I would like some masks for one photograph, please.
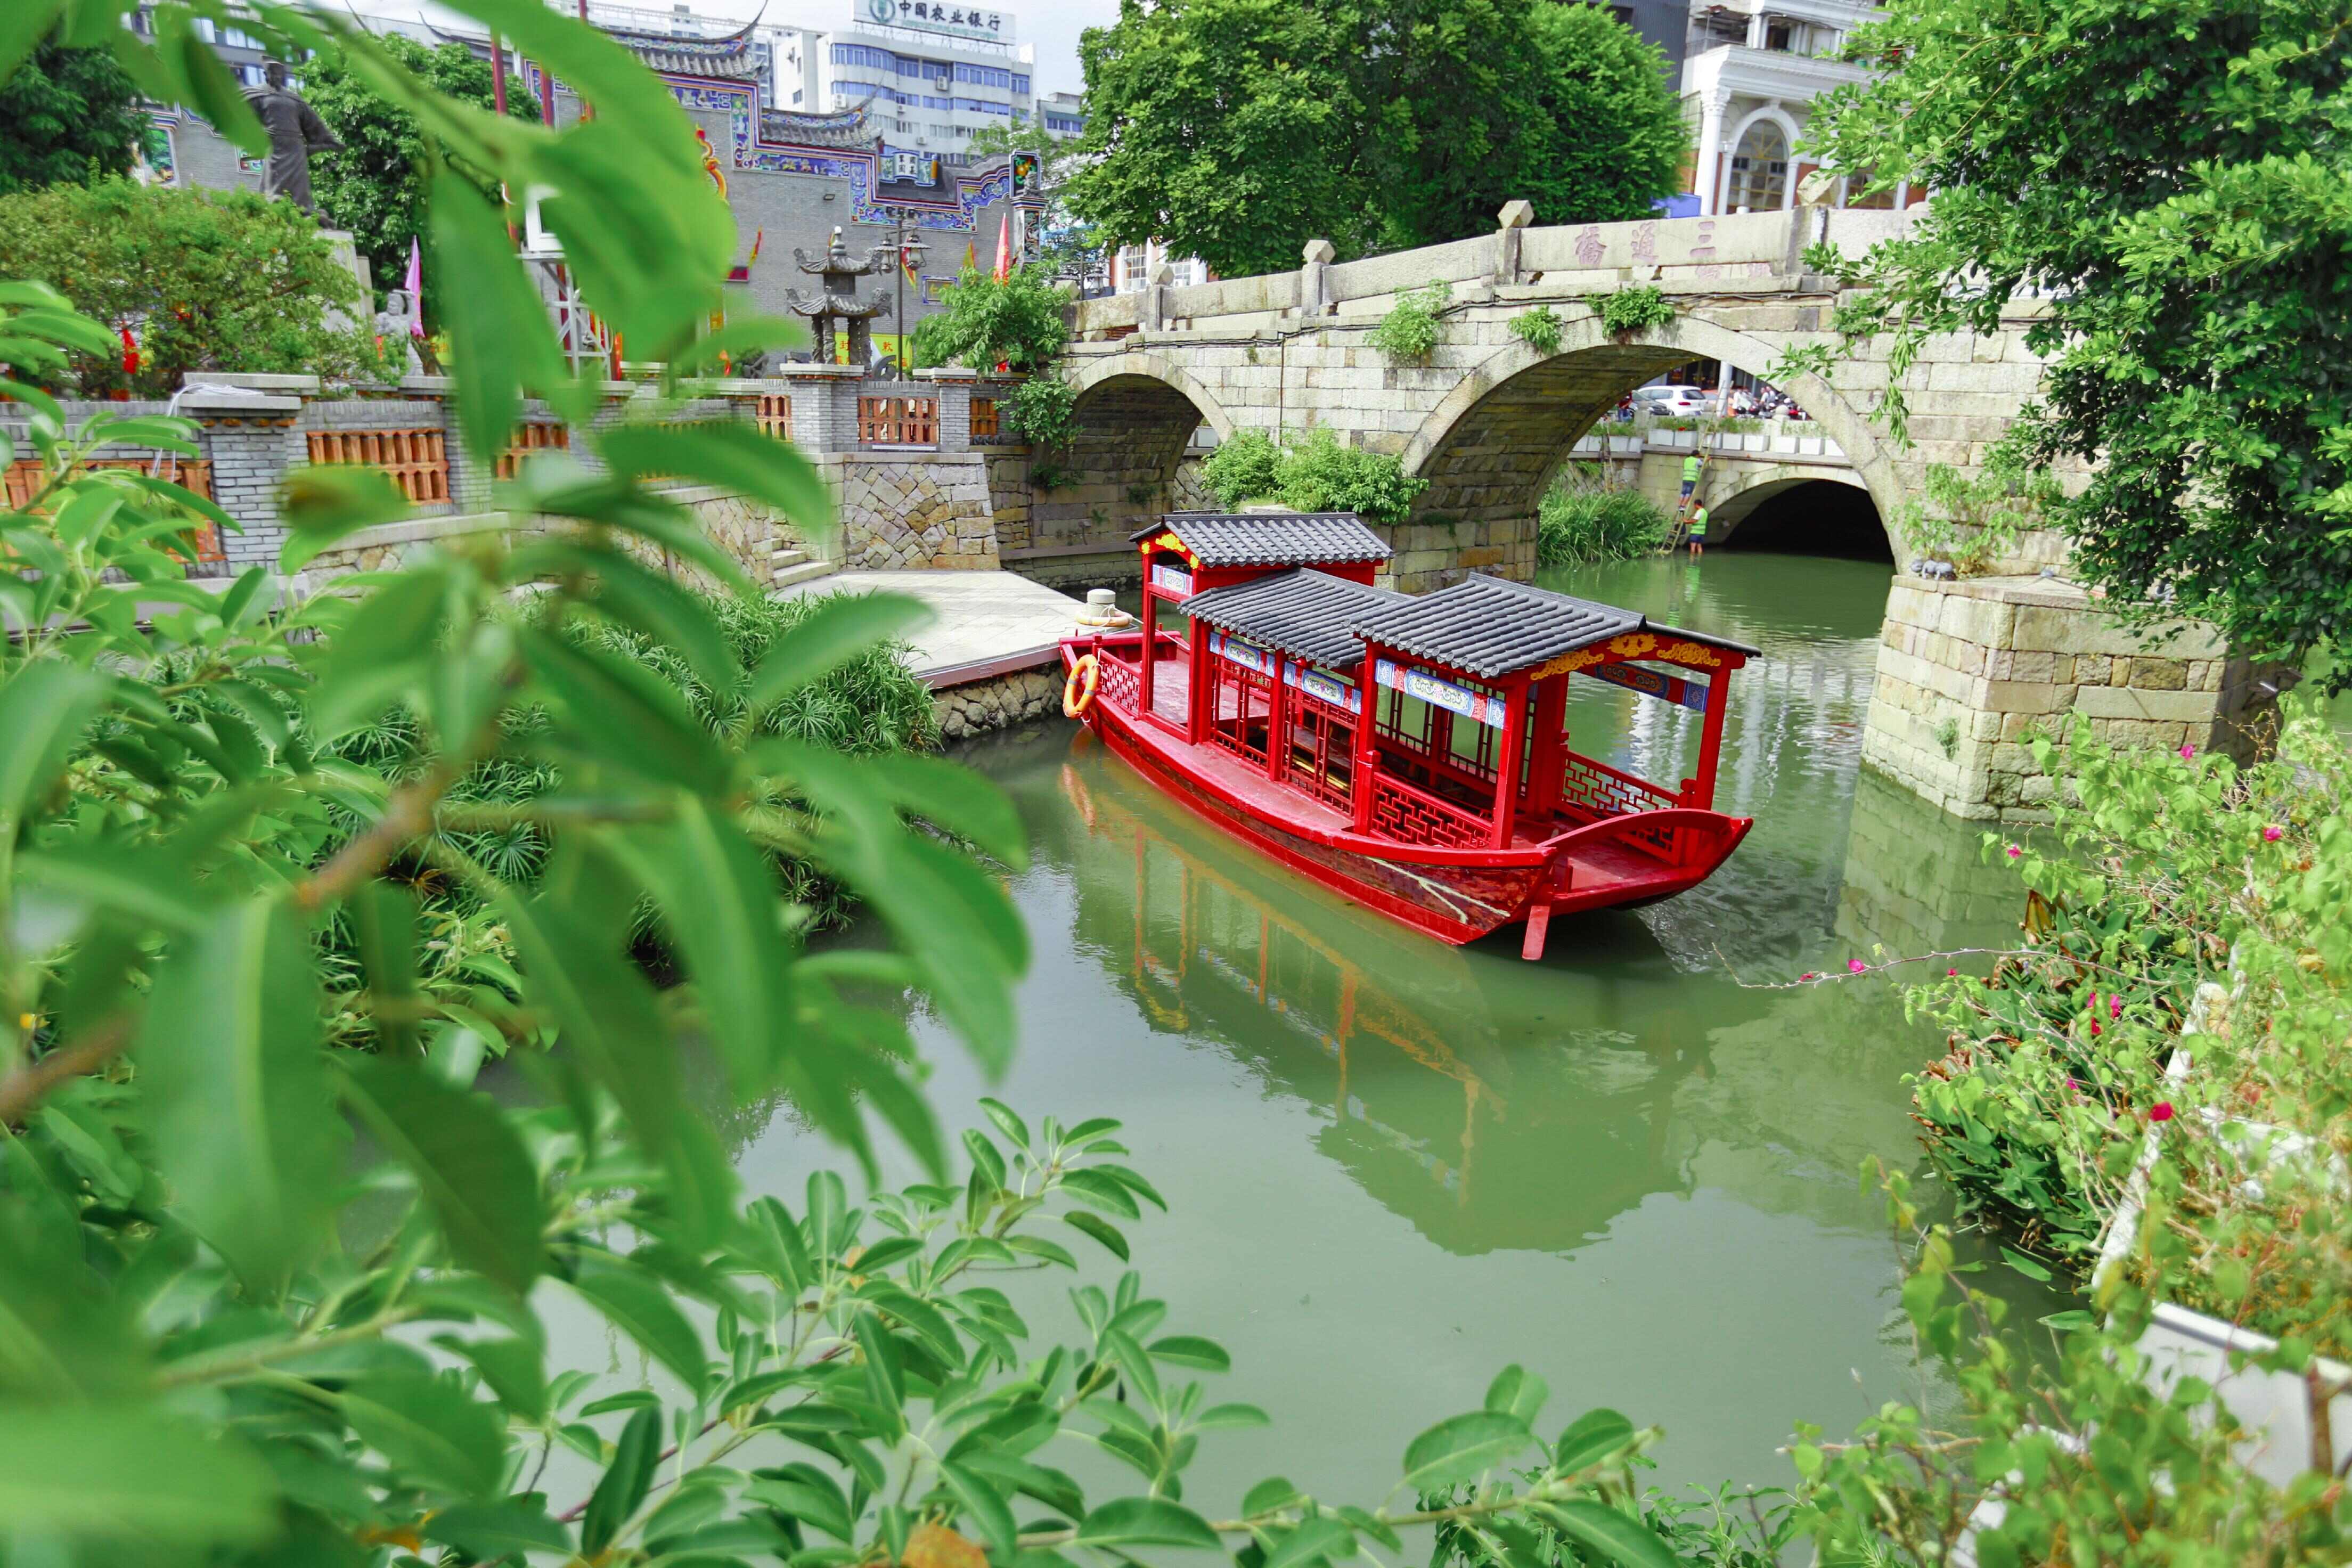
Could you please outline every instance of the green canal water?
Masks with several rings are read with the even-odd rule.
[[[1187,1492],[1205,1505],[1270,1472],[1327,1497],[1378,1500],[1411,1434],[1477,1401],[1495,1371],[1516,1360],[1554,1388],[1547,1425],[1599,1404],[1666,1427],[1658,1481],[1781,1483],[1789,1465],[1774,1451],[1800,1418],[1842,1431],[1888,1398],[1942,1400],[1912,1365],[1881,1201],[1856,1180],[1865,1158],[1917,1163],[1901,1076],[1937,1053],[1884,978],[1768,989],[1872,953],[1976,945],[2013,932],[2018,901],[2006,874],[1980,863],[1978,834],[1857,770],[1888,567],[1854,562],[1722,552],[1555,576],[1549,584],[1763,647],[1735,687],[1719,803],[1759,822],[1732,861],[1704,888],[1656,908],[1555,921],[1546,959],[1523,963],[1515,939],[1458,951],[1411,935],[1250,854],[1153,790],[1071,725],[1035,725],[960,753],[1012,794],[1033,834],[1033,863],[1011,883],[1036,954],[1022,993],[1022,1047],[1005,1079],[992,1087],[935,1019],[916,1020],[943,1117],[976,1126],[975,1099],[992,1091],[1029,1116],[1122,1118],[1133,1159],[1171,1205],[1129,1231],[1148,1290],[1171,1302],[1169,1328],[1223,1341],[1237,1368],[1216,1393],[1265,1405],[1275,1426],[1208,1439]],[[1696,714],[1600,690],[1571,716],[1578,748],[1671,783],[1696,752]],[[746,1184],[794,1201],[813,1163],[844,1163],[782,1112],[738,1134]],[[1059,1328],[1057,1279],[1036,1281],[1039,1331]],[[2035,1313],[2061,1303],[1997,1269],[2002,1287]]]

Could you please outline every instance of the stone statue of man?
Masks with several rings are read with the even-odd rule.
[[[261,189],[263,196],[288,198],[307,212],[316,213],[308,163],[311,153],[342,148],[308,103],[288,89],[286,66],[273,59],[265,65],[266,88],[243,94],[268,135],[269,152]]]

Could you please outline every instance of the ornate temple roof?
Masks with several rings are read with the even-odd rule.
[[[1163,531],[1172,533],[1201,565],[1212,567],[1266,565],[1281,566],[1374,563],[1391,559],[1391,548],[1354,512],[1242,512],[1183,511],[1166,514],[1160,522],[1131,534],[1132,543]]]
[[[757,16],[734,33],[716,37],[698,37],[652,33],[599,24],[600,29],[632,51],[652,69],[661,73],[749,82],[759,80],[760,68],[751,47],[753,30],[761,18]],[[421,18],[436,41],[460,43],[487,59],[490,47],[486,35],[444,29],[426,18]]]
[[[1346,668],[1364,658],[1363,640],[1349,628],[1365,605],[1399,595],[1305,567],[1204,592],[1174,605],[1180,612],[1239,636],[1252,643],[1327,668]]]
[[[847,109],[820,113],[762,108],[760,116],[760,130],[762,142],[793,145],[867,149],[878,137],[869,122],[868,111],[881,89],[877,89],[864,100]]]
[[[1632,631],[1646,631],[1754,655],[1759,650],[1722,637],[1685,632],[1650,621],[1643,614],[1475,573],[1457,584],[1425,595],[1389,596],[1370,603],[1350,621],[1349,629],[1368,640],[1483,679],[1499,678],[1538,667],[1559,657]]]
[[[602,30],[636,54],[653,70],[663,73],[751,81],[759,78],[759,67],[751,47],[757,16],[733,34],[707,38],[652,33],[604,26]]]

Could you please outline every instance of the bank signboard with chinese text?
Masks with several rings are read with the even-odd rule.
[[[950,0],[858,0],[858,13],[863,19],[879,25],[990,41],[1011,41],[1014,33],[1014,16],[1000,10],[954,3]]]

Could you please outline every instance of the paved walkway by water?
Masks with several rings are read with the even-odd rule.
[[[933,610],[933,620],[911,634],[913,671],[935,689],[1045,666],[1056,661],[1058,639],[1075,630],[1078,600],[1008,571],[929,571],[842,572],[782,590],[779,595],[886,590],[920,599]]]

